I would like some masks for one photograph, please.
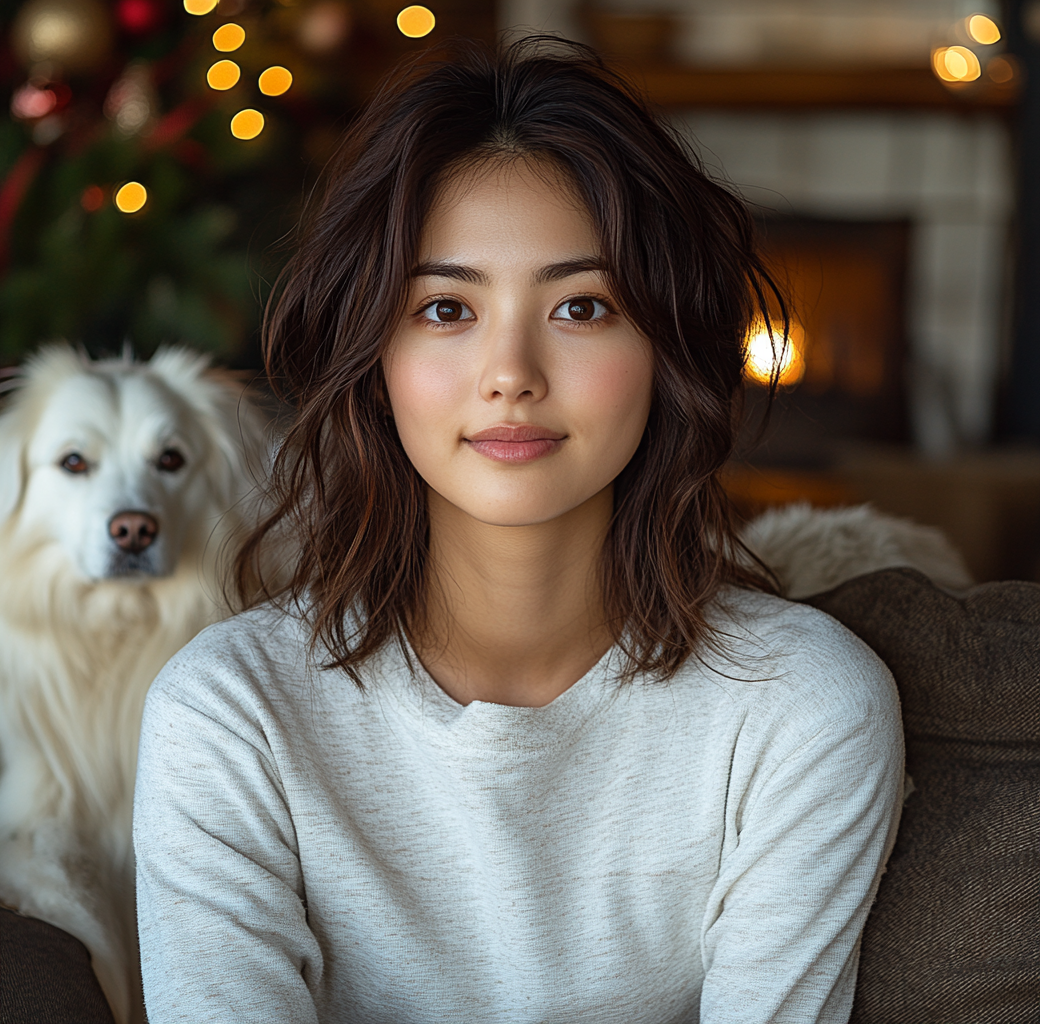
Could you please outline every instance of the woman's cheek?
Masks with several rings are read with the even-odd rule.
[[[606,419],[604,426],[612,431],[629,426],[641,435],[649,412],[653,381],[652,362],[648,353],[639,348],[626,348],[612,352],[607,352],[579,367],[575,367],[570,375],[572,392],[580,398],[582,404],[595,419]]]
[[[434,356],[414,354],[405,351],[394,355],[387,368],[387,384],[390,401],[399,434],[409,455],[413,446],[426,447],[446,440],[455,441],[456,423],[463,391],[459,368],[461,361],[447,353]]]

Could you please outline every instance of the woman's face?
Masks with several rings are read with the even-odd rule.
[[[450,180],[429,213],[405,316],[383,362],[396,427],[408,457],[431,489],[452,506],[480,522],[501,526],[529,525],[553,520],[603,493],[630,460],[644,432],[651,401],[653,364],[649,343],[619,311],[600,267],[599,246],[591,219],[558,171],[542,163],[535,169],[519,160],[471,169]]]

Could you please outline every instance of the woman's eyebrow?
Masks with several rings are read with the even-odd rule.
[[[483,271],[463,265],[449,262],[428,262],[420,264],[414,268],[411,274],[412,278],[429,277],[439,277],[465,281],[469,283],[483,285],[489,284],[489,279]]]
[[[577,274],[591,272],[605,272],[606,267],[602,260],[593,256],[580,256],[572,259],[547,265],[539,270],[535,276],[536,283],[545,283],[560,280]]]
[[[485,286],[490,283],[490,279],[484,271],[468,266],[447,261],[430,261],[416,265],[411,274],[412,278],[429,277],[438,277],[452,279]],[[580,256],[571,259],[547,265],[539,269],[534,276],[535,283],[541,284],[559,280],[581,273],[594,272],[604,272],[606,268],[602,260],[592,256]]]

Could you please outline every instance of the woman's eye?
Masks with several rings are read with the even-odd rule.
[[[61,468],[68,473],[75,475],[86,473],[89,467],[85,458],[79,452],[72,452],[65,457],[60,464]]]
[[[475,319],[474,314],[465,304],[457,300],[443,299],[430,303],[421,311],[424,319],[437,323],[448,323],[466,320]]]
[[[553,313],[553,318],[583,322],[593,321],[603,319],[610,311],[603,301],[585,296],[570,299],[560,304]]]
[[[161,453],[157,461],[157,468],[162,472],[175,472],[181,469],[185,465],[185,460],[182,454],[176,448],[168,448]]]

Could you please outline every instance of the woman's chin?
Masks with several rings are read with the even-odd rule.
[[[468,520],[483,526],[507,528],[538,527],[558,521],[562,523],[572,518],[585,518],[586,513],[602,511],[609,516],[613,501],[610,484],[591,493],[579,492],[540,494],[536,488],[512,489],[496,494],[488,489],[465,495],[446,495],[430,488],[430,514],[442,522],[453,520]]]

